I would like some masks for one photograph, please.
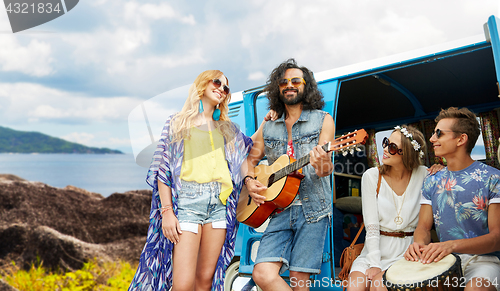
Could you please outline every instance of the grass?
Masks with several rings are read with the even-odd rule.
[[[129,263],[124,261],[110,262],[101,262],[95,259],[84,264],[83,269],[70,272],[54,272],[46,270],[42,264],[33,264],[28,271],[21,269],[14,263],[0,270],[0,277],[11,286],[21,291],[78,291],[97,290],[110,291],[127,290],[136,270],[137,266],[133,267]]]

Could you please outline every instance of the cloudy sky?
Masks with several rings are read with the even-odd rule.
[[[500,14],[499,0],[421,0],[417,1],[375,0],[340,0],[276,1],[265,0],[227,1],[82,0],[68,13],[50,22],[13,35],[6,10],[0,12],[0,125],[18,130],[36,131],[91,146],[113,148],[132,153],[127,119],[131,111],[145,101],[157,95],[190,84],[199,73],[207,69],[220,69],[229,77],[231,90],[235,92],[263,85],[269,72],[283,60],[292,57],[315,72],[319,72],[408,51],[482,34],[484,24],[489,16]],[[180,109],[186,95],[175,93],[167,108],[172,112]]]

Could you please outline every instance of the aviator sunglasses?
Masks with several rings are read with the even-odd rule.
[[[389,154],[394,155],[398,154],[401,155],[402,155],[402,149],[399,149],[397,145],[394,143],[390,143],[388,138],[386,137],[385,137],[382,142],[382,144],[383,148],[388,147],[388,150]]]
[[[222,83],[220,79],[216,78],[212,80],[212,82],[216,88],[217,88],[221,87]],[[223,91],[226,95],[230,93],[230,88],[228,86],[224,85],[223,86]]]
[[[450,132],[461,133],[456,131],[451,130],[447,130],[435,129],[437,130],[433,131],[431,137],[435,134],[438,139],[442,136],[443,132]]]
[[[305,84],[306,84],[305,80],[302,78],[296,77],[292,77],[294,78],[284,78],[279,81],[279,83],[278,83],[280,88],[283,88],[287,86],[290,81],[292,85],[292,86],[296,88],[298,88],[302,83]]]

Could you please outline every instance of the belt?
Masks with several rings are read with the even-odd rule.
[[[386,236],[396,237],[403,238],[411,236],[413,236],[414,232],[405,232],[401,231],[393,232],[380,231],[380,234]]]

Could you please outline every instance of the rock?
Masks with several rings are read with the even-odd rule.
[[[115,193],[105,198],[100,195],[72,186],[60,189],[39,182],[35,183],[10,177],[8,181],[0,184],[0,266],[14,261],[20,266],[27,267],[41,258],[45,267],[53,269],[60,268],[70,270],[79,269],[87,261],[95,257],[104,260],[122,259],[132,263],[138,261],[145,242],[149,223],[149,216],[151,201],[151,190],[130,191],[125,193]]]
[[[0,174],[0,183],[20,181],[26,181],[26,180],[19,177],[15,175],[9,174]]]
[[[102,199],[103,197],[101,194],[93,192],[91,192],[87,190],[70,185],[69,185],[62,189],[64,190],[68,190],[78,192],[89,196],[98,199]]]
[[[0,280],[0,291],[17,291],[19,290],[11,286],[1,279]]]

